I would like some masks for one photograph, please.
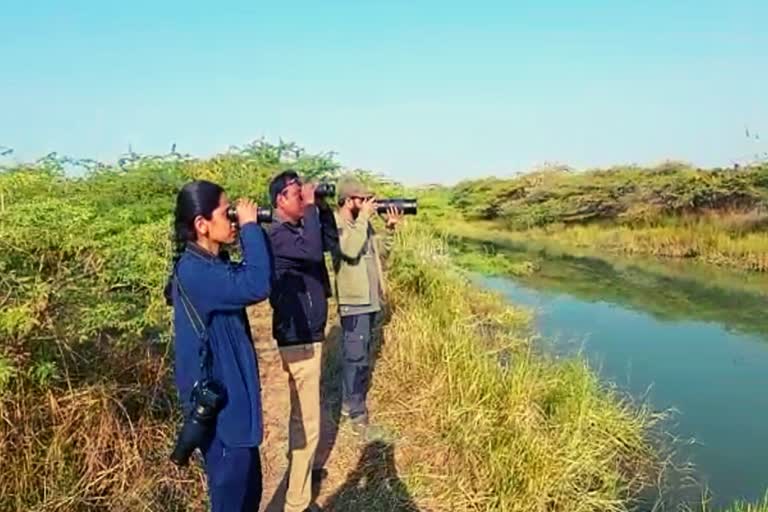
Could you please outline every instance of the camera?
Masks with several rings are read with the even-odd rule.
[[[265,207],[257,207],[257,223],[271,223],[273,219],[273,213],[271,208]],[[239,224],[236,210],[235,206],[230,206],[227,212],[227,216],[230,221],[235,224]]]
[[[376,210],[378,214],[385,214],[392,207],[400,211],[405,215],[417,215],[418,204],[417,199],[391,198],[393,199],[378,199],[375,201],[376,205]]]
[[[172,462],[178,466],[188,466],[189,459],[196,448],[200,447],[209,437],[213,430],[216,417],[224,405],[226,398],[224,389],[217,381],[205,380],[195,385],[193,389],[194,406],[185,421],[177,438],[176,444],[170,458]]]

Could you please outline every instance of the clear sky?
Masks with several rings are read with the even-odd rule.
[[[454,182],[463,177],[508,173],[551,161],[581,167],[624,163],[656,163],[669,157],[704,165],[725,165],[746,157],[768,139],[768,0],[500,1],[285,1],[211,2],[134,0],[127,2],[5,0],[0,11],[0,146],[13,147],[15,159],[30,160],[50,152],[113,161],[130,146],[139,153],[167,152],[173,142],[181,152],[204,156],[262,137],[294,141],[311,151],[336,151],[344,166],[372,168],[409,183]],[[763,133],[763,142],[746,139],[744,128]]]

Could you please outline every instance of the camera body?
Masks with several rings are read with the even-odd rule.
[[[271,223],[273,219],[273,212],[272,208],[264,207],[257,207],[257,223]],[[235,206],[231,205],[227,211],[227,216],[230,221],[231,222],[237,225],[239,225],[237,214]]]
[[[375,201],[377,214],[386,214],[389,209],[393,207],[401,212],[405,215],[416,215],[418,208],[418,201],[414,198],[410,199],[400,198],[393,198],[389,199],[378,199]]]
[[[170,457],[171,461],[178,466],[188,466],[189,459],[196,448],[201,447],[209,438],[213,430],[216,418],[226,402],[226,394],[224,388],[217,382],[213,380],[203,380],[195,385],[192,392],[193,396],[193,406],[178,435],[175,447]]]

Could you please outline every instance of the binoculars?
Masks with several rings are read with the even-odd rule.
[[[266,207],[257,207],[257,223],[271,223],[273,219],[273,212],[272,208]],[[236,207],[231,204],[227,211],[227,216],[230,222],[235,224],[239,224]]]
[[[335,195],[336,191],[335,184],[331,183],[323,182],[318,184],[315,190],[315,197],[320,198]],[[271,223],[273,220],[273,212],[272,208],[266,207],[258,207],[257,212],[257,223]],[[235,224],[238,224],[238,220],[235,206],[231,205],[227,212],[227,216],[230,221]]]
[[[315,190],[315,196],[319,198],[322,197],[334,196],[336,192],[335,184],[326,182],[321,182],[323,183],[318,184]]]

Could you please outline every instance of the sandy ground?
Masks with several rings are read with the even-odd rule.
[[[259,366],[261,378],[265,436],[262,446],[262,463],[264,488],[261,510],[273,512],[282,511],[286,483],[288,427],[290,408],[287,374],[283,371],[277,346],[271,336],[271,311],[268,305],[260,304],[249,311],[254,340],[259,360]],[[315,467],[324,467],[329,474],[314,491],[317,503],[326,510],[341,509],[331,503],[333,497],[344,485],[355,468],[365,446],[361,439],[340,421],[340,400],[338,376],[335,359],[335,348],[339,332],[337,321],[329,322],[328,338],[324,347],[323,383],[321,399],[323,412],[320,443],[318,449]]]

